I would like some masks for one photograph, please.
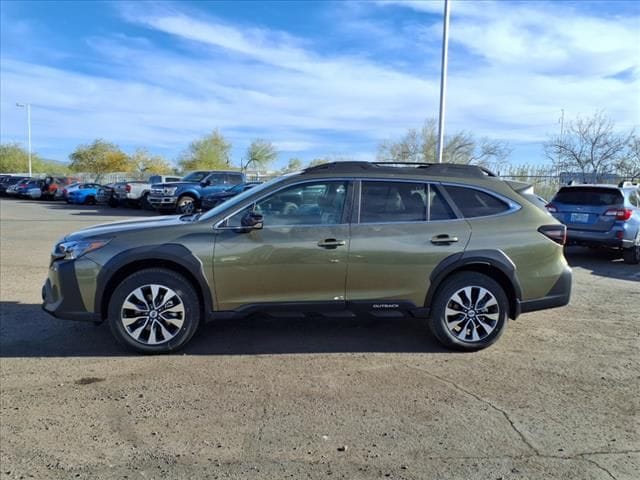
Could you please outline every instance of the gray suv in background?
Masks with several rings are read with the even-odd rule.
[[[636,264],[640,263],[640,187],[639,183],[623,182],[618,185],[600,184],[581,184],[562,187],[547,206],[550,213],[558,220],[567,226],[567,245],[578,245],[592,247],[608,247],[622,250],[625,263]]]

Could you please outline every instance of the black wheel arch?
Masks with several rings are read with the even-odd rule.
[[[213,301],[208,283],[204,274],[202,262],[181,244],[163,244],[133,248],[122,252],[112,258],[102,268],[98,276],[94,303],[96,311],[102,319],[106,318],[109,300],[116,286],[130,274],[145,268],[165,268],[173,270],[181,274],[191,282],[198,296],[202,311],[203,318],[208,318],[213,310]]]
[[[520,302],[522,298],[522,289],[517,276],[516,267],[502,250],[474,250],[454,254],[442,260],[432,272],[430,276],[430,284],[425,301],[425,307],[429,308],[438,289],[444,280],[454,273],[465,271],[472,271],[484,274],[498,282],[505,292],[509,301],[509,318],[516,319],[520,314]]]

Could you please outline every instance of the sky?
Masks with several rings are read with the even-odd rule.
[[[140,146],[175,161],[191,142],[217,128],[233,143],[232,160],[238,165],[252,139],[263,138],[273,142],[279,152],[278,167],[294,156],[304,161],[324,157],[374,160],[379,142],[398,139],[409,128],[417,128],[438,114],[443,1],[254,2],[248,1],[218,2],[73,2],[51,1],[25,2],[3,0],[0,4],[0,142],[27,142],[27,115],[15,102],[32,104],[32,148],[45,158],[65,161],[76,146],[102,137],[129,152]],[[451,1],[446,132],[469,131],[476,136],[509,142],[513,150],[510,159],[515,164],[545,162],[542,145],[549,135],[559,133],[562,109],[566,121],[602,110],[623,130],[640,127],[640,2],[626,1]]]

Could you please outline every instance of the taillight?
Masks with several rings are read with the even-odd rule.
[[[625,221],[629,220],[634,212],[631,209],[624,208],[620,209],[608,209],[603,215],[607,217],[615,216],[616,220]]]
[[[548,238],[561,245],[565,245],[566,241],[566,225],[545,225],[538,228],[538,232],[544,235]]]
[[[551,213],[557,213],[557,207],[551,204],[547,204],[546,207],[547,210]]]
[[[130,184],[126,184],[125,189],[126,192],[129,193],[131,192],[131,186]]]

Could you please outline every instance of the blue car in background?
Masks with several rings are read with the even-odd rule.
[[[91,183],[84,183],[79,185],[79,187],[69,192],[66,199],[67,203],[76,204],[96,204],[97,200],[98,190],[103,187],[99,184]]]
[[[625,262],[631,264],[640,264],[640,184],[622,181],[619,185],[587,184],[573,185],[562,187],[547,206],[548,211],[558,220],[567,226],[567,236],[566,245],[578,245],[592,247],[607,247],[621,250]]]

